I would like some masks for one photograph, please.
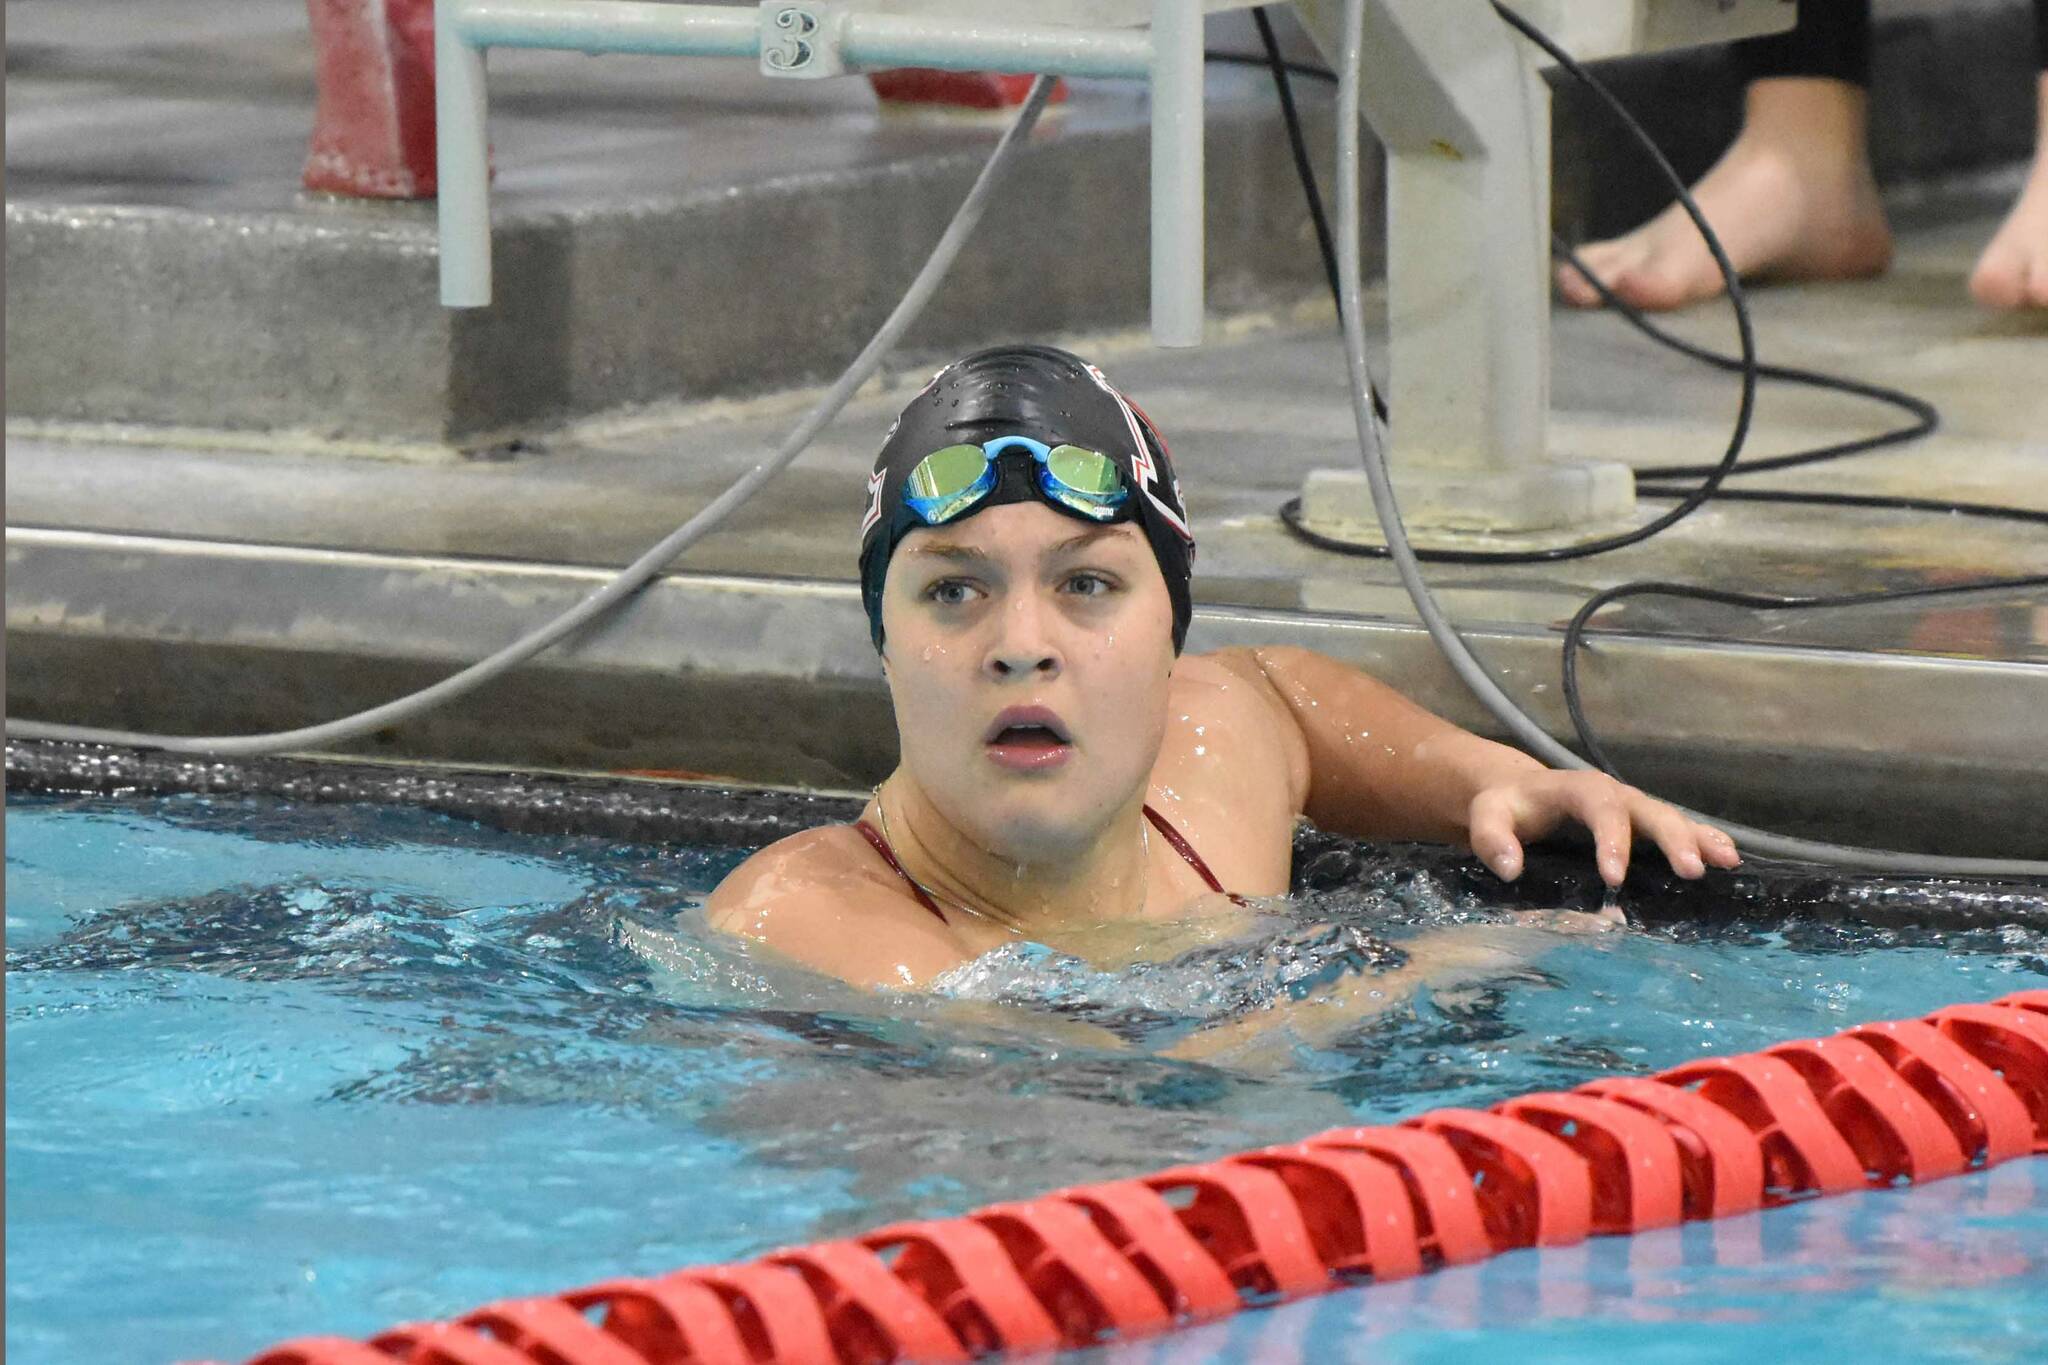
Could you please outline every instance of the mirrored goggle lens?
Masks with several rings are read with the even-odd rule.
[[[946,522],[972,506],[995,485],[995,468],[978,445],[957,445],[940,449],[927,456],[913,469],[904,491],[905,502],[928,524],[937,525]]]
[[[1048,472],[1067,490],[1090,498],[1119,503],[1127,496],[1127,489],[1114,461],[1097,452],[1070,445],[1052,447],[1045,461]]]
[[[1128,498],[1128,490],[1115,463],[1100,453],[1069,445],[1053,447],[1043,462],[1044,475],[1041,486],[1048,496],[1092,519],[1105,520],[1112,518]]]

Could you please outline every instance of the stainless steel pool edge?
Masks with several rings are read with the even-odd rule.
[[[21,527],[8,529],[7,629],[10,712],[18,716],[194,733],[229,733],[307,723],[386,698],[479,656],[598,585],[608,569],[520,561],[396,555]],[[2048,854],[2048,833],[2033,813],[2048,807],[2048,669],[1998,661],[1633,636],[1605,636],[1583,665],[1588,703],[1627,771],[1648,785],[1739,820],[1936,851],[2038,857]],[[465,762],[601,770],[657,769],[848,790],[876,781],[893,759],[894,739],[885,690],[852,582],[676,573],[658,580],[621,612],[474,700],[374,738],[365,753]],[[1462,724],[1492,730],[1414,622],[1208,604],[1198,609],[1191,648],[1299,642],[1353,662]],[[1480,624],[1467,631],[1481,655],[1554,733],[1563,733],[1556,630]]]

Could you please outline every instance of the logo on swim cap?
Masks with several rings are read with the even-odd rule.
[[[1140,427],[1140,415],[1134,412],[1134,407],[1106,378],[1095,365],[1083,361],[1083,368],[1095,383],[1115,401],[1127,426],[1132,442],[1132,468],[1141,492],[1172,529],[1192,545],[1193,537],[1182,513],[1158,495],[1159,473],[1144,432]],[[1152,430],[1156,439],[1164,444],[1149,419],[1144,419],[1144,428]],[[1175,501],[1181,500],[1176,478],[1171,488]]]
[[[868,505],[860,526],[860,534],[864,539],[869,531],[879,523],[882,513],[883,488],[885,480],[885,471],[878,470],[869,477],[867,484],[869,499]]]

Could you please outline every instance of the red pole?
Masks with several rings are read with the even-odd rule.
[[[433,0],[306,0],[316,51],[317,102],[315,124],[302,181],[307,189],[361,197],[403,199],[432,197],[436,188]]]

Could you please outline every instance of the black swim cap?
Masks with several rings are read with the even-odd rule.
[[[1026,436],[1053,446],[1066,442],[1113,459],[1132,494],[1125,506],[1143,532],[1161,568],[1173,607],[1173,638],[1176,654],[1183,648],[1192,610],[1190,586],[1194,547],[1182,497],[1165,444],[1153,424],[1094,367],[1064,350],[1044,345],[1012,345],[982,350],[945,367],[901,412],[887,435],[868,483],[869,502],[863,523],[860,563],[863,598],[876,650],[883,649],[882,598],[888,564],[903,536],[926,524],[903,503],[903,488],[913,470],[927,455],[950,445],[983,443],[1007,435]],[[1007,501],[1040,501],[1032,479],[1019,466],[1030,458],[1020,451],[1000,457],[998,488],[966,515]],[[1057,511],[1085,520],[1079,513],[1045,501]]]

